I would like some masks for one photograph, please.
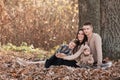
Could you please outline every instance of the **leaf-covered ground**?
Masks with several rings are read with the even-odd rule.
[[[112,67],[108,68],[107,70],[99,69],[93,69],[77,68],[73,68],[65,66],[51,66],[51,67],[46,69],[43,64],[35,64],[24,66],[19,65],[16,61],[17,56],[18,57],[23,58],[29,60],[36,60],[36,59],[35,55],[20,53],[21,52],[5,51],[1,51],[0,54],[0,80],[120,80],[120,60],[119,60],[115,62],[114,61]]]

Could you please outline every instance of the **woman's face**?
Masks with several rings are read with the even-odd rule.
[[[79,31],[78,35],[78,39],[81,43],[83,41],[84,37],[84,32],[83,31]]]

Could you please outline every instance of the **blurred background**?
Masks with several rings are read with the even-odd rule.
[[[57,45],[61,44],[64,42],[68,42],[74,38],[75,38],[78,27],[78,19],[79,21],[78,14],[78,0],[10,0],[12,1],[6,0],[0,0],[0,40],[1,44],[4,44],[11,43],[18,46],[24,42],[25,42],[30,45],[32,44],[34,47],[38,47],[43,49],[48,50],[52,48]]]

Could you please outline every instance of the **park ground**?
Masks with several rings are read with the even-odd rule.
[[[48,53],[48,51],[41,50],[41,55],[43,56],[40,56],[40,51],[39,53],[35,52],[30,53],[30,52],[16,51],[11,50],[7,50],[1,49],[0,52],[0,80],[120,80],[120,60],[114,61],[112,61],[113,63],[112,67],[111,67],[107,69],[91,69],[79,68],[75,68],[64,66],[52,66],[49,68],[44,68],[44,64],[31,64],[24,66],[17,63],[16,58],[18,58],[18,57],[28,61],[35,61],[42,60],[46,60],[49,56],[45,56],[49,54],[50,55],[50,53]],[[43,51],[43,55],[42,53]]]

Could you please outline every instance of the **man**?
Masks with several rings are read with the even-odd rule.
[[[96,34],[98,33],[93,33],[93,25],[89,22],[85,23],[84,22],[83,29],[83,30],[88,39],[88,45],[90,48],[91,52],[93,55],[94,60],[98,68],[99,67],[102,65],[102,58],[103,60],[102,51],[102,41],[100,35]]]

